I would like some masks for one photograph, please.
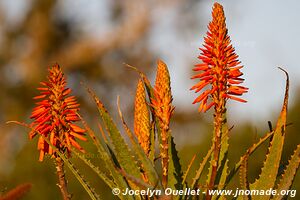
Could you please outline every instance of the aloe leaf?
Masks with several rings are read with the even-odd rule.
[[[60,155],[60,156],[64,162],[72,172],[84,188],[87,192],[91,198],[91,199],[95,200],[99,200],[100,199],[99,195],[95,192],[94,187],[93,189],[80,173],[79,171],[70,160],[65,157],[61,154]],[[48,142],[49,145],[50,143],[50,141],[46,141]],[[56,152],[58,152],[57,150]]]
[[[142,165],[143,170],[146,174],[149,179],[150,183],[154,185],[157,185],[158,189],[162,189],[162,186],[157,173],[154,167],[152,162],[147,156],[144,152],[144,151],[137,141],[133,134],[126,123],[124,118],[120,109],[119,102],[119,98],[118,100],[118,107],[119,115],[120,117],[125,130],[132,144],[133,148],[134,151],[140,161]]]
[[[181,166],[177,150],[174,142],[174,138],[170,135],[169,140],[169,151],[168,149],[169,155],[168,176],[168,185],[170,188],[179,190],[182,189],[183,185],[181,184],[182,182],[182,173]]]
[[[135,160],[132,155],[133,155],[125,142],[118,129],[108,112],[101,101],[99,99],[88,87],[87,89],[88,91],[94,100],[97,105],[100,115],[105,126],[112,143],[114,152],[115,155],[122,168],[127,172],[129,172],[134,176],[140,178],[141,178],[141,174]]]
[[[150,145],[149,158],[154,166],[155,154],[155,123],[153,122],[151,123],[150,136]]]
[[[293,181],[296,175],[296,173],[299,167],[300,161],[300,144],[299,144],[291,157],[289,161],[289,163],[283,173],[276,188],[278,190],[276,191],[288,190],[291,188]],[[283,195],[280,194],[275,196],[271,199],[278,200],[279,200],[283,198]]]
[[[196,155],[194,155],[188,165],[187,169],[184,174],[182,179],[182,183],[181,183],[184,187],[185,189],[187,184],[186,181],[187,177],[194,162],[196,157]]]
[[[191,188],[194,189],[198,188],[198,181],[199,181],[204,169],[205,165],[206,165],[208,160],[211,156],[212,153],[214,149],[214,148],[213,144],[210,149],[207,153],[200,165],[197,171],[196,170],[196,174],[191,185]]]
[[[196,156],[197,155],[194,155],[191,160],[185,172],[182,177],[182,181],[181,183],[183,192],[184,190],[185,192],[186,188],[189,188],[188,184],[186,180],[192,166],[195,160]],[[175,200],[184,199],[188,199],[188,197],[177,195],[178,196],[174,197]]]
[[[226,115],[224,113],[224,118],[223,120],[225,121],[223,125],[222,126],[222,131],[221,146],[219,158],[218,171],[218,173],[216,179],[216,183],[218,183],[218,189],[220,189],[225,184],[228,173],[228,162],[229,162],[227,158],[228,156],[228,152],[229,142],[228,144],[229,137],[228,135],[229,131],[227,125]],[[214,200],[214,197],[213,198]]]
[[[148,189],[152,190],[157,187],[152,185],[147,184],[144,180],[139,179],[127,173],[123,170],[120,170],[120,173],[125,177],[126,177],[127,180],[129,180],[139,188],[142,189]]]
[[[268,139],[272,136],[274,132],[270,132],[266,134],[266,135],[259,139],[259,141],[251,146],[246,152],[240,159],[238,163],[235,166],[230,172],[228,176],[227,177],[225,184],[222,188],[222,189],[226,189],[225,188],[230,181],[239,169],[242,164],[243,160],[244,162],[245,157],[247,157],[249,156],[256,151],[258,147],[259,147]]]
[[[249,185],[248,178],[247,173],[248,175],[248,156],[246,156],[242,162],[239,170],[239,177],[240,181],[241,189],[245,191],[248,190],[250,190]],[[251,197],[246,195],[239,195],[237,199],[240,200],[247,200],[251,199]]]
[[[100,158],[103,162],[104,163],[104,167],[108,170],[118,188],[122,191],[125,191],[129,186],[122,175],[120,174],[118,169],[117,169],[115,164],[109,151],[103,139],[100,136],[99,138],[95,136],[95,134],[86,123],[83,119],[81,120],[85,128],[92,139],[97,148]],[[127,196],[119,195],[119,198],[122,199],[132,199],[132,197],[131,196]]]
[[[77,179],[87,192],[91,198],[93,200],[100,200],[100,199],[99,195],[95,192],[94,187],[93,189],[80,173],[79,171],[71,161],[53,145],[51,143],[48,139],[41,134],[40,134],[43,138],[55,151],[68,167]]]
[[[228,161],[227,156],[228,152],[227,152],[222,161],[221,165],[219,169],[223,169],[221,170],[219,170],[217,176],[216,180],[218,184],[217,183],[217,188],[220,190],[225,185],[226,179],[228,175],[228,171],[229,167],[228,168],[229,159]],[[226,200],[225,196],[224,195],[218,196],[214,195],[216,196],[212,196],[212,199],[215,200],[215,199]]]
[[[77,152],[74,148],[72,152],[81,160],[93,170],[99,177],[100,178],[112,189],[116,187],[117,187],[113,181],[104,173],[89,160],[82,154],[78,152]]]
[[[270,188],[273,188],[275,183],[276,179],[281,158],[284,141],[285,135],[286,123],[287,107],[288,103],[289,81],[289,77],[287,72],[282,69],[285,73],[287,77],[286,82],[286,86],[284,100],[282,110],[278,119],[272,140],[271,140],[267,155],[261,173],[256,181],[251,185],[250,186],[251,189],[255,189],[266,190]],[[253,196],[253,199],[268,199],[271,197],[267,195],[264,196]]]

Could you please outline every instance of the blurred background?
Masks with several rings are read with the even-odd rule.
[[[174,103],[176,107],[171,129],[181,157],[181,162],[185,167],[195,153],[197,157],[193,169],[197,167],[210,146],[212,123],[212,113],[201,114],[197,113],[197,105],[191,104],[196,95],[188,89],[196,82],[190,80],[193,65],[200,62],[197,57],[211,17],[212,1],[155,0],[148,1],[132,0],[125,1],[115,0],[67,0],[63,1],[47,0],[0,0],[0,157],[0,194],[23,182],[29,182],[33,184],[32,190],[27,194],[25,199],[60,199],[60,194],[56,185],[55,165],[49,158],[39,164],[35,141],[28,141],[27,130],[4,122],[11,120],[30,122],[29,117],[34,104],[32,97],[38,93],[35,89],[47,74],[47,68],[57,62],[62,66],[69,84],[82,106],[81,112],[90,124],[96,124],[98,117],[95,105],[90,100],[84,88],[80,84],[81,80],[94,89],[118,122],[116,107],[117,94],[121,96],[121,106],[128,122],[132,123],[132,117],[135,88],[138,78],[136,73],[125,67],[123,63],[127,63],[141,69],[153,82],[156,68],[156,59],[163,59],[170,69]],[[272,121],[274,125],[281,108],[284,91],[285,76],[277,67],[282,67],[288,71],[291,77],[291,88],[288,119],[289,123],[282,162],[282,166],[287,163],[289,156],[300,142],[299,132],[300,128],[300,84],[298,63],[300,42],[299,35],[300,1],[263,1],[253,0],[251,1],[219,1],[224,6],[230,38],[242,63],[245,81],[244,85],[250,88],[249,93],[244,96],[248,103],[229,103],[229,124],[234,125],[230,141],[231,149],[230,156],[231,164],[237,161],[250,145],[268,131],[267,121]],[[112,199],[111,191],[82,164],[75,159],[73,160],[104,199]],[[256,159],[250,159],[249,175],[252,182],[258,174],[267,150],[266,145],[254,154]],[[70,190],[74,195],[74,199],[85,199],[89,197],[68,171]],[[300,176],[299,171],[293,187],[300,192]],[[98,165],[102,165],[96,154],[90,153],[88,156]],[[93,147],[83,144],[93,153]]]

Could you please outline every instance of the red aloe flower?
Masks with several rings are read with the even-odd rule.
[[[69,96],[72,90],[66,87],[66,81],[63,73],[59,65],[57,64],[50,68],[49,69],[48,81],[41,82],[41,87],[37,88],[40,92],[39,96],[33,98],[40,101],[36,103],[36,106],[33,110],[30,118],[35,119],[31,124],[33,130],[29,133],[29,138],[32,139],[35,135],[39,134],[38,149],[40,153],[39,161],[43,161],[44,155],[47,153],[56,157],[56,155],[50,145],[45,141],[41,135],[49,139],[50,143],[62,152],[67,151],[70,156],[72,146],[84,152],[83,148],[77,143],[76,138],[84,141],[88,140],[84,136],[85,130],[73,123],[80,120],[78,116],[79,105],[74,96]]]
[[[205,112],[213,106],[224,106],[227,99],[232,99],[241,102],[246,102],[246,101],[235,96],[240,96],[248,91],[248,88],[239,85],[245,80],[240,77],[244,74],[239,70],[243,67],[238,60],[238,56],[235,52],[234,48],[232,47],[230,38],[227,34],[225,19],[223,8],[220,4],[216,3],[215,2],[212,13],[212,21],[209,23],[208,28],[207,37],[204,38],[204,48],[200,48],[201,54],[198,58],[202,60],[203,64],[198,64],[194,67],[193,71],[199,71],[201,72],[192,77],[192,79],[201,79],[198,83],[191,88],[191,90],[195,90],[196,93],[206,88],[208,88],[194,100],[193,104],[200,103],[199,112]],[[209,102],[209,96],[211,100]]]

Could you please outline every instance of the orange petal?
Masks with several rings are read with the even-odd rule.
[[[87,137],[86,139],[83,135],[81,135],[72,131],[68,134],[72,135],[77,138],[83,141],[87,141]]]
[[[74,124],[70,124],[71,128],[74,132],[81,133],[87,132],[86,131],[86,130],[81,128]]]
[[[246,100],[239,98],[229,95],[226,95],[226,97],[240,102],[244,103],[248,102]]]
[[[40,96],[36,96],[32,99],[38,99],[45,98],[47,96],[45,95],[38,95]]]
[[[45,152],[43,151],[45,150],[40,150],[39,161],[42,162],[44,157]]]

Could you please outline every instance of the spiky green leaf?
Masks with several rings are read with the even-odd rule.
[[[291,157],[290,161],[289,159],[289,164],[287,165],[285,170],[281,177],[281,178],[276,188],[278,190],[276,191],[288,190],[291,188],[293,181],[296,175],[296,173],[299,167],[300,161],[300,144],[299,144]],[[277,200],[281,200],[284,196],[280,194],[275,196],[271,199]]]
[[[86,122],[82,119],[82,122],[85,128],[92,139],[96,147],[99,154],[100,159],[103,161],[104,165],[103,167],[109,171],[111,176],[112,177],[114,182],[121,191],[125,191],[129,186],[122,175],[119,172],[119,168],[118,170],[113,160],[112,156],[109,151],[105,142],[102,137],[96,137],[96,136],[93,130],[88,126]],[[119,198],[122,199],[132,199],[132,197],[131,196],[127,196],[119,195]]]
[[[138,178],[141,178],[141,174],[132,153],[123,138],[116,125],[101,101],[99,99],[94,93],[92,90],[88,89],[88,91],[94,100],[97,105],[98,110],[108,133],[108,134],[113,146],[113,149],[112,149],[117,160],[123,169],[127,172],[129,172],[134,176]]]
[[[267,133],[266,135],[259,139],[259,141],[251,146],[246,152],[240,159],[238,163],[235,166],[230,172],[228,176],[227,177],[225,184],[222,188],[222,189],[226,189],[225,188],[230,181],[234,176],[239,169],[242,164],[243,160],[244,162],[245,157],[247,157],[251,155],[253,153],[267,140],[272,136],[274,132],[269,132],[271,133]]]
[[[112,181],[110,177],[109,177],[97,167],[88,159],[84,156],[84,154],[78,152],[74,149],[73,148],[73,153],[81,160],[93,170],[99,177],[100,178],[112,189],[118,186],[113,182],[114,181]]]
[[[283,105],[282,110],[278,119],[274,132],[272,140],[271,140],[267,155],[261,173],[256,181],[251,185],[250,186],[251,189],[255,189],[266,190],[270,188],[273,188],[275,183],[276,179],[281,158],[284,141],[285,135],[286,123],[287,109],[288,101],[289,81],[289,77],[286,71],[283,70],[285,73],[287,77],[286,82],[286,88]],[[260,199],[266,199],[266,200],[270,198],[270,196],[266,195],[262,196],[253,196],[253,200]]]
[[[171,135],[169,138],[169,146],[168,150],[169,154],[168,176],[168,187],[169,187],[175,190],[175,189],[179,190],[183,188],[182,181],[182,175],[183,175],[179,158],[174,141],[174,139]]]
[[[154,166],[152,162],[147,156],[142,148],[139,144],[136,138],[131,131],[128,126],[123,117],[121,110],[120,111],[119,100],[118,102],[118,109],[121,120],[125,130],[132,144],[133,149],[138,159],[141,163],[141,168],[142,166],[143,170],[150,182],[153,186],[157,186],[158,189],[162,189],[162,186],[157,173]],[[137,177],[136,180],[139,180]]]
[[[71,161],[53,145],[52,144],[48,139],[41,134],[40,134],[43,138],[53,149],[59,156],[71,171],[89,195],[92,200],[100,200],[100,197],[90,185],[84,178],[79,171]]]
[[[241,189],[245,191],[251,189],[249,188],[248,175],[247,177],[248,171],[248,156],[246,156],[242,162],[242,163],[239,170],[239,176]],[[247,200],[251,199],[250,194],[249,196],[247,195],[241,195],[236,199],[241,200]]]
[[[201,162],[199,167],[194,178],[192,179],[193,181],[191,185],[191,188],[195,189],[198,188],[198,182],[200,179],[203,172],[204,168],[207,163],[207,162],[211,156],[212,153],[214,149],[214,148],[213,144],[210,149],[207,153],[205,157],[204,157],[202,162]]]

